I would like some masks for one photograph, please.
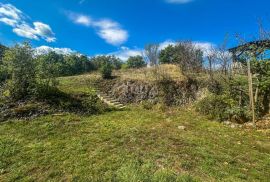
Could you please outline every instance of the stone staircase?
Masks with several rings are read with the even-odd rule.
[[[110,106],[111,107],[118,109],[124,109],[127,107],[114,98],[104,93],[98,88],[97,84],[95,84],[93,85],[97,94],[97,95],[101,101]]]

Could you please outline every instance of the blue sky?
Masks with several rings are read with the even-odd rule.
[[[38,47],[42,46],[43,49],[56,48],[64,52],[74,50],[89,55],[108,54],[113,53],[123,58],[132,55],[138,54],[146,43],[160,43],[164,46],[171,42],[179,40],[192,40],[204,47],[221,44],[227,33],[231,35],[231,45],[235,44],[234,35],[238,33],[245,37],[249,37],[257,32],[258,29],[257,20],[262,18],[266,27],[270,24],[270,0],[157,0],[1,0],[0,7],[0,43],[9,45],[26,40],[30,41],[34,47]]]

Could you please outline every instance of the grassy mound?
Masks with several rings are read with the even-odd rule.
[[[175,65],[169,64],[164,64],[157,67],[146,68],[148,67],[137,69],[132,69],[120,70],[114,71],[114,75],[124,80],[135,80],[150,81],[154,81],[158,79],[160,75],[164,75],[165,74],[175,80],[176,80],[180,81],[185,79],[186,78],[181,72],[179,67]]]

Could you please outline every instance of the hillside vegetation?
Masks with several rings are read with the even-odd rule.
[[[62,55],[52,52],[45,55],[35,56],[30,45],[26,43],[9,48],[5,48],[0,58],[0,181],[81,181],[150,182],[231,181],[270,181],[270,134],[269,127],[259,127],[257,123],[251,123],[252,115],[261,119],[269,113],[269,70],[270,60],[251,61],[254,74],[254,89],[256,105],[251,109],[249,82],[245,70],[241,73],[232,73],[226,59],[220,69],[206,69],[203,63],[203,52],[190,42],[182,42],[162,50],[160,54],[158,45],[147,45],[145,53],[152,68],[146,68],[146,63],[142,56],[130,57],[126,63],[113,56],[98,56],[90,59],[86,56],[76,55]],[[117,100],[127,106],[119,109],[103,102],[101,95]]]
[[[166,110],[158,107],[149,110],[139,106],[129,106],[128,110],[109,112],[94,116],[83,116],[79,114],[64,113],[55,115],[55,114],[39,117],[30,121],[22,120],[10,120],[0,124],[0,181],[124,181],[129,182],[148,181],[267,181],[270,176],[270,133],[266,130],[260,131],[232,128],[207,119],[188,109],[167,108]],[[61,78],[59,89],[69,93],[88,93],[92,90],[86,83],[90,82],[94,75],[86,75]]]

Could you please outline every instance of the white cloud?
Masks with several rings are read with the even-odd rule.
[[[50,52],[55,52],[59,54],[67,55],[74,54],[77,52],[69,48],[55,48],[47,46],[39,46],[41,47],[36,47],[34,51],[35,51],[35,55],[41,55],[48,54]]]
[[[50,26],[41,22],[34,22],[33,24],[35,28],[35,34],[38,35],[44,39],[48,42],[55,42],[56,40],[56,39],[52,30]]]
[[[43,39],[48,42],[55,42],[56,40],[55,35],[52,30],[50,26],[44,23],[40,22],[33,22],[33,25],[30,25],[27,21],[26,23],[27,17],[26,19],[27,16],[21,11],[12,5],[10,4],[6,4],[0,3],[0,22],[1,22],[12,27],[13,28],[13,32],[19,36],[24,37],[30,39],[38,40]]]
[[[4,17],[5,18],[0,18],[0,22],[1,22],[8,25],[12,27],[13,27],[19,22],[17,20]]]
[[[0,16],[2,16],[17,20],[19,20],[23,18],[24,16],[22,12],[18,9],[12,5],[10,4],[4,4],[0,3]]]
[[[39,38],[35,33],[35,29],[34,29],[27,24],[25,23],[17,25],[14,29],[13,27],[13,32],[19,36],[31,39],[38,40],[39,40]]]
[[[186,4],[191,2],[194,0],[166,0],[167,3],[176,4]]]
[[[68,14],[67,12],[68,16],[73,22],[74,23],[86,26],[90,26],[92,25],[92,21],[90,17],[85,15],[73,13],[74,12],[68,12]]]
[[[112,20],[107,19],[97,20],[92,19],[91,17],[86,15],[73,13],[74,12],[67,12],[68,17],[74,22],[72,23],[78,24],[89,27],[91,27],[95,28],[99,37],[103,39],[108,43],[114,45],[120,45],[127,41],[128,37],[128,32],[122,28],[120,24],[119,23]]]
[[[161,43],[160,44],[160,50],[162,50],[169,46],[170,45],[175,45],[176,43],[176,42],[171,40],[167,40]]]
[[[126,61],[129,57],[134,56],[142,55],[143,51],[143,50],[135,48],[136,49],[131,49],[127,47],[121,47],[121,51],[120,49],[119,51],[108,54],[109,55],[113,55],[119,58],[124,61]]]
[[[203,51],[204,55],[205,56],[209,55],[213,50],[216,46],[215,44],[208,42],[194,42],[195,46]]]
[[[125,30],[121,28],[120,24],[114,21],[106,19],[104,19],[102,20],[93,22],[93,25],[98,28],[98,35],[102,38],[108,43],[114,45],[119,45],[125,42],[128,38],[128,32]]]

